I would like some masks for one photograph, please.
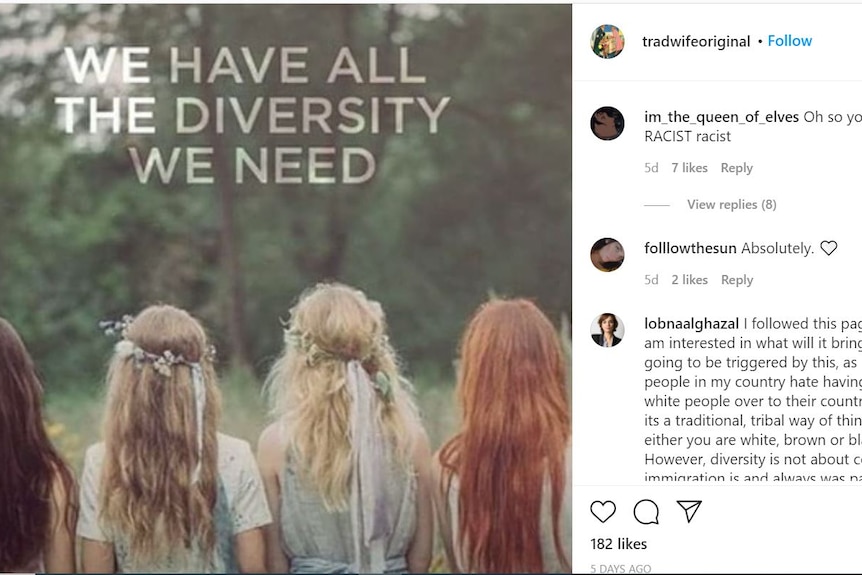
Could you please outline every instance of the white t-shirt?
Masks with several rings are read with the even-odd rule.
[[[103,528],[99,521],[99,499],[100,481],[105,453],[105,443],[94,444],[86,451],[81,487],[80,510],[77,526],[77,535],[92,540],[113,543],[118,570],[123,572],[142,571],[153,573],[212,572],[225,572],[236,571],[233,559],[232,539],[236,534],[272,523],[260,473],[248,442],[219,433],[217,437],[219,489],[218,499],[214,513],[217,535],[216,549],[210,562],[200,553],[190,552],[187,556],[177,557],[154,564],[137,565],[130,562],[124,536],[116,536]]]

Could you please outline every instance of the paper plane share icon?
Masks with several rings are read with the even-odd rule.
[[[690,523],[702,503],[702,500],[677,500],[677,502],[682,508],[685,512],[688,524]]]

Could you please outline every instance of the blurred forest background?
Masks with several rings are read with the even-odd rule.
[[[189,5],[0,5],[0,313],[19,329],[45,380],[51,434],[76,466],[85,446],[98,438],[104,368],[114,343],[100,334],[97,321],[136,312],[152,302],[180,305],[201,319],[218,348],[226,400],[225,430],[254,442],[266,419],[258,386],[282,345],[280,324],[304,288],[332,279],[361,288],[384,306],[392,340],[417,388],[435,448],[458,419],[452,396],[453,365],[460,333],[473,310],[491,294],[530,297],[567,334],[566,318],[571,316],[571,7],[559,5],[390,6],[386,5],[195,6]],[[243,135],[231,121],[226,132],[179,136],[171,124],[150,137],[102,134],[94,138],[63,134],[55,95],[134,95],[138,91],[168,103],[181,95],[211,100],[217,96],[313,95],[331,98],[421,94],[434,101],[451,96],[436,135],[410,123],[424,118],[410,114],[404,134],[336,136],[280,136],[258,131]],[[275,74],[262,84],[170,84],[164,76],[147,85],[79,87],[72,82],[62,48],[151,46],[151,61],[167,57],[169,46],[202,47],[205,71],[217,48],[247,46],[258,55],[268,46],[309,46],[309,70],[327,70],[341,46],[350,46],[365,70],[368,46],[377,46],[386,72],[396,73],[398,46],[410,46],[410,71],[427,77],[427,84],[412,87],[343,83],[280,84]],[[238,146],[334,145],[363,145],[377,155],[377,175],[364,185],[236,184],[224,177],[212,185],[138,183],[126,147],[211,145],[217,158]]]

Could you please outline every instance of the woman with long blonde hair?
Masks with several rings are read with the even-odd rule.
[[[146,308],[136,318],[127,318],[108,329],[121,332],[107,375],[108,395],[103,427],[103,442],[90,447],[86,452],[81,491],[81,513],[77,530],[82,541],[82,565],[85,572],[232,572],[259,572],[265,570],[263,526],[271,522],[260,477],[249,443],[217,432],[221,401],[210,347],[201,324],[185,311],[165,304]]]
[[[566,388],[565,363],[562,348],[552,324],[535,305],[525,299],[490,301],[479,308],[467,327],[461,343],[457,394],[463,417],[460,429],[434,457],[435,501],[451,572],[532,573],[571,572],[571,473],[570,454],[571,419]]]
[[[410,397],[402,385],[394,352],[388,341],[383,309],[357,289],[338,284],[321,284],[303,294],[293,311],[285,333],[285,350],[273,367],[267,383],[276,421],[262,433],[258,449],[258,459],[275,521],[267,532],[268,569],[273,572],[318,573],[426,572],[430,563],[433,539],[433,510],[429,444]]]
[[[0,317],[0,572],[74,572],[75,487],[72,472],[49,440],[43,422],[41,408],[43,389],[32,360],[22,340],[9,322]]]

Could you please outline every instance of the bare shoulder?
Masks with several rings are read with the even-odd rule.
[[[442,447],[431,455],[431,466],[432,474],[435,480],[435,481],[439,481],[443,471],[443,467],[441,461],[441,457]]]
[[[419,423],[413,425],[411,430],[412,436],[413,453],[414,463],[422,463],[426,465],[430,463],[431,455],[430,441],[426,431]]]
[[[445,440],[441,446],[432,454],[432,467],[436,475],[442,475],[452,468],[448,463],[452,456],[452,452],[451,445],[453,441],[452,437],[446,440]],[[447,455],[444,459],[444,452]]]
[[[260,434],[258,442],[258,449],[273,449],[279,446],[282,442],[282,431],[283,427],[280,422],[276,421],[268,425]]]
[[[455,477],[451,468],[444,465],[442,456],[444,448],[440,447],[433,455],[431,459],[431,474],[433,483],[435,487],[434,492],[441,502],[445,500],[453,487],[457,488],[457,482]],[[456,485],[453,486],[453,480]]]
[[[51,495],[54,501],[58,504],[64,506],[75,497],[76,484],[75,483],[75,477],[71,470],[62,463],[63,467],[54,466],[51,484]]]
[[[50,496],[51,500],[51,529],[55,533],[64,528],[70,536],[74,532],[77,519],[78,501],[77,485],[73,471],[63,461],[54,465],[52,476]]]
[[[257,447],[257,459],[262,472],[273,472],[277,473],[281,466],[284,458],[285,448],[285,443],[280,422],[274,422],[265,428],[260,435]]]

